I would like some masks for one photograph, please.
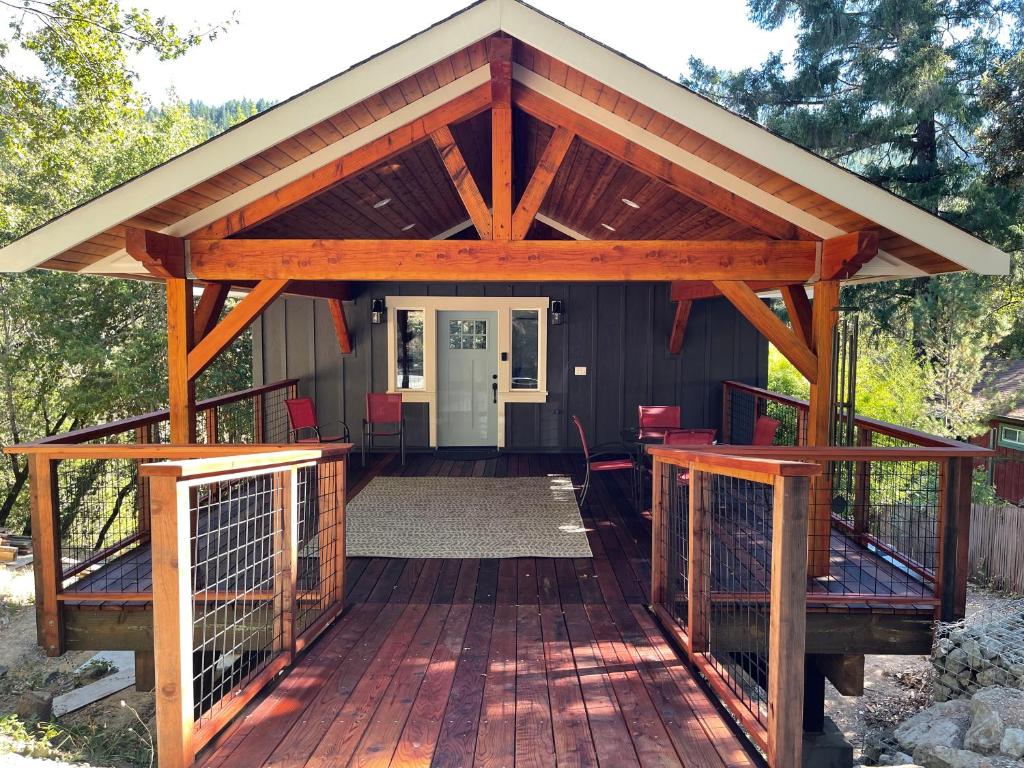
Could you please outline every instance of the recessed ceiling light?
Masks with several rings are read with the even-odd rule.
[[[416,226],[416,222],[405,225],[401,229],[402,232],[410,230]]]
[[[630,199],[626,198],[622,198],[622,202],[626,205],[632,208],[637,209],[641,206],[634,201]]]
[[[386,174],[394,173],[401,169],[402,167],[401,163],[395,162],[390,162],[382,165],[378,170],[378,172]]]
[[[391,202],[391,198],[385,198],[373,204],[373,208],[378,209],[383,207],[387,205]]]
[[[611,232],[615,232],[616,230],[614,227],[606,223],[601,222],[600,226]]]

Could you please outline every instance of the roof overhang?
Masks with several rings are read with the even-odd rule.
[[[980,239],[686,89],[517,0],[484,0],[333,78],[61,216],[0,250],[0,270],[21,271],[40,265],[60,253],[139,214],[286,139],[495,33],[504,33],[627,95],[653,110],[784,177],[924,247],[963,268],[983,274],[1007,274],[1010,257]],[[518,64],[512,74],[517,82],[630,139],[645,148],[823,239],[843,234],[844,230],[762,189]],[[161,230],[181,237],[333,160],[368,143],[488,80],[487,66],[479,68],[294,163]],[[859,280],[917,276],[927,273],[892,255],[882,252],[856,275]],[[138,274],[142,267],[121,251],[82,269],[83,273]]]

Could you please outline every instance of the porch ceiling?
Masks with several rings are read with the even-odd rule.
[[[487,87],[494,38],[513,37],[514,102],[524,112],[515,116],[513,157],[515,193],[519,195],[551,132],[542,110],[545,104],[566,110],[577,134],[538,212],[569,237],[629,239],[750,239],[762,237],[829,239],[851,231],[878,231],[880,252],[854,279],[880,279],[967,269],[1004,274],[1009,262],[1005,254],[920,209],[718,107],[515,0],[482,0],[459,14],[48,223],[0,251],[0,269],[23,270],[33,266],[108,274],[141,273],[124,251],[126,226],[187,238],[245,210],[254,201],[272,196],[321,169],[341,165],[371,144],[404,131],[416,140],[399,142],[386,162],[346,170],[340,184],[320,186],[294,200],[292,209],[273,220],[244,216],[248,237],[309,235],[396,238],[410,222],[418,238],[437,236],[459,224],[461,206],[434,153],[424,119],[462,100],[461,112],[445,119],[487,204],[490,196],[489,123]],[[605,151],[580,124],[580,120],[614,138],[620,151]],[[383,195],[392,196],[391,210],[362,207]],[[642,205],[628,211],[623,197]],[[696,182],[674,186],[669,177]]]

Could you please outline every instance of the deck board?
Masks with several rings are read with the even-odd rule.
[[[230,768],[234,766],[364,765],[507,766],[714,766],[753,765],[742,744],[646,612],[649,542],[642,532],[648,523],[632,513],[621,487],[602,478],[593,485],[583,516],[595,557],[576,559],[395,560],[380,558],[351,558],[346,571],[349,608],[269,694],[252,704],[224,738],[203,756],[203,765]],[[564,457],[539,455],[466,462],[439,461],[430,456],[410,456],[407,466],[379,465],[367,472],[464,476],[540,475],[565,471]]]

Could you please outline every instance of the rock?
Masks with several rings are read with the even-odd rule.
[[[978,640],[973,638],[969,638],[964,640],[960,647],[966,654],[969,660],[973,662],[982,658],[982,653],[980,644]]]
[[[977,683],[983,687],[997,686],[1004,685],[1007,681],[1007,674],[1003,669],[993,666],[978,673],[977,678]]]
[[[1017,759],[1024,758],[1024,729],[1010,727],[1005,729],[1000,745],[1000,753]]]
[[[941,637],[936,642],[933,651],[933,658],[947,655],[956,647],[952,640],[947,637]]]
[[[941,703],[949,700],[951,692],[950,688],[937,683],[933,685],[932,697],[935,702]]]
[[[990,637],[983,637],[979,644],[982,656],[986,659],[991,660],[998,658],[1002,653],[1004,648],[1002,643],[995,639]]]
[[[2,679],[6,677],[8,673],[8,667],[4,666],[5,665],[0,665],[0,679]]]
[[[924,768],[990,768],[991,764],[985,757],[969,751],[940,745],[925,745],[914,751],[914,761]]]
[[[1004,731],[1007,727],[1024,728],[1024,691],[1002,687],[989,687],[978,691],[970,701],[971,724],[964,736],[964,747],[983,754],[995,754],[999,749]]]
[[[944,658],[944,669],[949,673],[955,675],[969,668],[967,652],[960,648],[955,648]]]
[[[44,691],[28,691],[19,696],[15,704],[15,712],[20,719],[27,721],[46,721],[52,717],[52,707],[53,695]]]
[[[960,749],[963,745],[963,737],[971,723],[970,701],[959,699],[937,704],[913,716],[895,730],[895,735],[902,749],[909,753],[913,753],[916,761],[920,762],[916,754],[917,749],[924,746],[935,745]]]

